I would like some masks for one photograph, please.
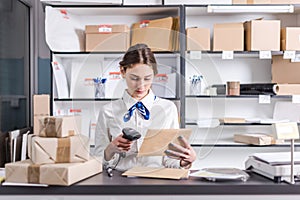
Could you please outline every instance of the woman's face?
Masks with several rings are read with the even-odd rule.
[[[128,68],[127,67],[126,72],[121,67],[121,71],[123,78],[125,78],[128,87],[127,91],[132,97],[138,100],[140,100],[147,95],[152,84],[154,75],[153,69],[149,66],[145,64],[136,64],[131,67],[132,68]]]

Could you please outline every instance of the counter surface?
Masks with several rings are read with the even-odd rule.
[[[254,173],[249,173],[250,177],[246,182],[238,181],[223,181],[211,182],[204,179],[199,179],[192,177],[185,180],[175,180],[159,179],[127,177],[123,177],[120,172],[114,170],[114,176],[110,177],[104,172],[77,183],[68,187],[64,186],[34,187],[6,186],[0,186],[0,194],[3,195],[147,195],[220,195],[231,194],[254,195],[261,194],[266,195],[289,194],[300,194],[300,183],[293,185],[286,183],[276,183],[271,180]]]

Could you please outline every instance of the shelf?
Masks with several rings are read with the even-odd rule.
[[[111,101],[119,99],[120,98],[63,98],[65,99],[54,98],[54,101],[58,102],[63,101],[61,102],[65,101],[63,102],[81,101]],[[181,100],[178,98],[167,98],[163,97],[161,98],[167,99],[172,101]]]
[[[96,55],[105,55],[106,58],[110,58],[109,57],[113,58],[118,57],[118,58],[123,56],[126,53],[124,52],[52,52],[53,54],[54,55],[58,57],[69,58],[75,58],[86,57],[91,55],[95,56]],[[159,58],[166,57],[177,57],[179,54],[179,52],[175,51],[177,52],[154,52],[155,56]]]
[[[117,100],[117,98],[102,98],[104,99],[96,98],[66,98],[64,99],[54,98],[54,101],[58,101],[56,102],[62,101],[66,102],[79,101],[110,101]]]
[[[219,127],[220,126],[267,126],[272,125],[271,123],[267,123],[251,122],[253,123],[249,122],[245,122],[247,123],[220,123]],[[187,123],[186,124],[186,125],[195,126],[197,126],[197,123],[196,122],[192,123],[194,122],[189,122]]]
[[[74,15],[83,16],[116,16],[116,14],[119,16],[123,15],[126,16],[147,16],[145,15],[152,16],[156,15],[173,16],[177,16],[178,14],[179,6],[173,6],[151,5],[139,5],[131,6],[109,5],[105,5],[95,4],[91,5],[85,4],[87,5],[54,5],[51,7],[57,7],[61,8],[62,7],[67,10],[70,14]]]
[[[260,51],[233,51],[233,59],[236,58],[259,58]],[[219,57],[222,58],[222,51],[201,51],[201,55],[205,57],[211,57],[215,58]],[[272,56],[277,55],[283,55],[284,53],[284,51],[271,51]],[[186,51],[186,54],[191,60],[190,56],[190,52],[192,51]],[[296,51],[296,55],[298,52],[299,51]]]
[[[273,148],[280,147],[290,147],[290,142],[286,142],[282,144],[266,145],[253,145],[241,143],[234,142],[233,139],[234,138],[224,138],[226,139],[221,139],[217,140],[217,141],[213,139],[207,140],[195,140],[191,142],[191,146],[198,147],[247,147],[245,148],[254,147],[264,148],[273,147]],[[300,147],[300,143],[295,143],[295,147]]]
[[[267,148],[271,147],[273,148],[290,147],[290,144],[285,144],[269,145],[260,145],[262,146],[256,145],[251,145],[238,143],[234,144],[193,144],[192,142],[191,146],[194,147],[243,147],[247,148],[252,147]],[[295,145],[295,147],[300,147],[300,145]]]
[[[186,98],[257,98],[260,96],[258,95],[241,95],[237,96],[221,95],[210,95],[212,96],[208,95],[186,95]],[[272,97],[270,98],[279,98],[288,99],[292,98],[292,95],[268,95]],[[262,95],[264,95],[263,93]]]
[[[206,6],[202,5],[186,5],[186,15],[189,16],[208,15],[208,14],[212,15],[216,15],[221,14],[219,15],[230,14],[239,14],[244,15],[248,13],[263,13],[261,14],[270,13],[274,13],[272,14],[281,13],[294,13],[295,11],[294,5],[247,5],[241,4],[243,5],[210,5]]]
[[[186,95],[187,98],[256,98],[259,96],[257,95],[242,95],[236,96],[220,95]]]

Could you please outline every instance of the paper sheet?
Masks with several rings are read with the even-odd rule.
[[[134,167],[130,169],[122,174],[123,176],[134,177],[138,177],[157,178],[172,179],[176,179],[187,178],[189,173],[189,170],[185,169],[167,168],[146,167]]]

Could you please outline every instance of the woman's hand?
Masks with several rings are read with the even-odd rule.
[[[104,152],[105,160],[111,160],[115,153],[120,153],[129,151],[131,147],[132,143],[133,142],[122,137],[123,135],[124,134],[120,134],[120,135],[110,142],[110,143],[107,147]]]
[[[178,138],[181,144],[182,145],[179,145],[172,143],[169,144],[169,150],[168,148],[165,152],[168,156],[172,158],[179,159],[180,161],[180,166],[184,168],[190,168],[193,161],[194,162],[196,159],[196,153],[185,138],[181,136],[178,137]]]

